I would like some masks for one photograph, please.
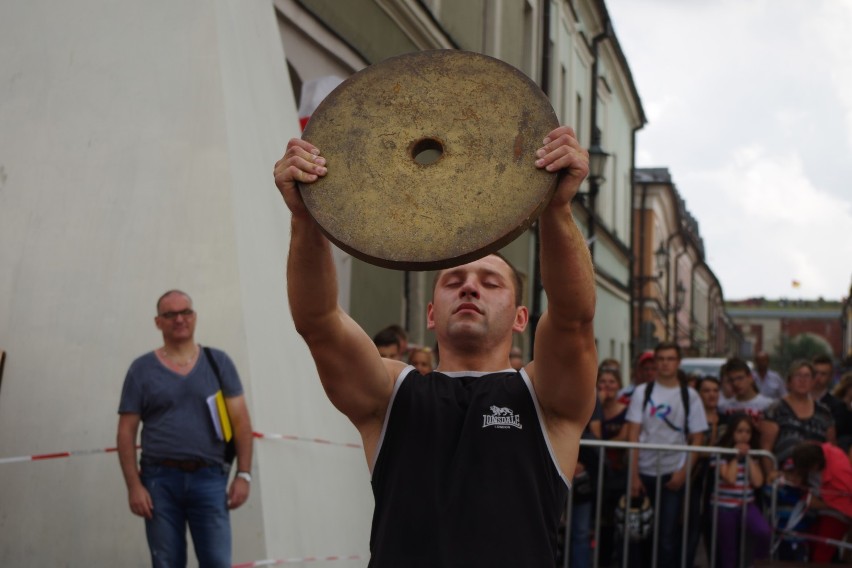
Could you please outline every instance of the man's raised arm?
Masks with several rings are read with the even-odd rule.
[[[592,263],[588,247],[573,218],[571,202],[588,171],[588,152],[580,146],[572,128],[560,127],[549,134],[542,149],[538,150],[536,166],[561,173],[557,189],[550,203],[539,219],[541,274],[548,300],[547,307],[536,330],[533,375],[537,395],[546,416],[566,421],[582,429],[593,411],[597,358],[593,327],[595,308],[595,283]]]
[[[355,424],[364,439],[368,462],[372,456],[396,376],[405,365],[397,361],[383,360],[368,335],[337,305],[337,279],[331,251],[331,245],[305,207],[295,182],[311,183],[326,174],[325,161],[314,146],[304,140],[292,139],[288,144],[284,157],[276,163],[274,172],[276,184],[292,214],[290,250],[287,265],[287,288],[290,307],[296,329],[305,340],[313,356],[323,386],[331,402]]]

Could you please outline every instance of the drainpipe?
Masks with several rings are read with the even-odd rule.
[[[530,321],[530,352],[534,352],[535,337],[538,323],[542,314],[542,302],[541,297],[544,291],[540,273],[540,239],[539,226],[536,221],[532,230],[532,237],[534,241],[533,254],[532,297],[532,307]],[[542,26],[542,38],[541,75],[540,88],[550,98],[549,87],[550,68],[551,64],[550,40],[551,5],[549,0],[545,0],[543,5]]]
[[[666,239],[666,251],[668,252],[666,262],[666,273],[665,277],[666,281],[665,292],[665,306],[664,310],[665,318],[665,327],[666,341],[671,341],[670,332],[671,327],[670,325],[671,303],[671,271],[672,258],[670,253],[673,240],[679,236],[679,232],[674,232]]]
[[[688,338],[689,336],[689,346],[694,348],[695,322],[696,324],[695,310],[695,306],[694,302],[695,298],[695,288],[696,270],[703,262],[692,263],[692,267],[690,273],[690,301]],[[700,351],[696,356],[701,356]]]
[[[645,211],[648,189],[648,185],[643,182],[639,212],[639,244],[638,248],[639,252],[638,264],[640,274],[638,280],[637,285],[631,286],[631,303],[636,306],[636,316],[638,319],[638,325],[635,329],[636,339],[641,338],[642,328],[644,320],[645,287],[648,281],[645,274],[645,235],[646,215]],[[631,361],[635,361],[638,355],[635,344],[631,353]],[[633,310],[631,310],[631,317],[633,317]],[[634,211],[631,204],[631,213]],[[631,276],[634,272],[631,268]],[[632,203],[632,191],[631,193],[631,201]]]
[[[643,321],[644,287],[645,279],[640,277],[638,288],[635,281],[636,256],[631,245],[631,247],[629,274],[630,282],[629,290],[631,308],[629,314],[629,325],[631,330],[631,341],[629,347],[629,361],[634,361],[636,356],[636,340],[639,336]],[[632,129],[631,145],[630,186],[630,233],[629,238],[632,246],[635,233],[633,229],[635,217],[634,200],[635,158],[636,136],[640,127]],[[644,277],[645,258],[644,237],[645,216],[644,211],[647,194],[647,184],[642,184],[642,197],[640,202],[639,245],[639,258],[640,276]]]
[[[674,273],[675,289],[676,294],[675,297],[675,308],[678,308],[677,303],[677,288],[679,272],[679,259],[688,253],[688,249],[686,245],[686,239],[682,239],[684,244],[683,250],[679,252],[675,259]],[[673,324],[674,342],[678,344],[678,317],[679,309],[676,309],[674,313]],[[681,309],[684,306],[680,306]]]
[[[593,38],[591,49],[593,61],[591,73],[590,134],[591,145],[600,144],[601,131],[597,126],[598,73],[599,57],[599,44],[610,37],[612,33],[612,25],[608,16],[603,25],[603,31]],[[590,244],[590,253],[594,263],[594,255],[596,220],[596,200],[599,189],[598,180],[589,180],[589,187],[587,240]]]

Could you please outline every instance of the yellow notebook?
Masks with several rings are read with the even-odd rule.
[[[233,435],[232,428],[224,398],[222,391],[220,390],[206,399],[215,430],[218,438],[226,442],[230,441]]]

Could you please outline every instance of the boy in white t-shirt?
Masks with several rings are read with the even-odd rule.
[[[764,411],[775,401],[759,393],[750,369],[744,360],[737,358],[729,358],[724,366],[726,377],[731,383],[733,390],[734,396],[719,404],[718,410],[727,415],[742,413],[748,414],[753,420],[756,425],[762,420]]]
[[[655,381],[637,387],[627,413],[628,440],[632,442],[673,445],[701,445],[708,426],[702,402],[696,391],[681,384],[677,376],[681,356],[678,344],[665,342],[655,348],[657,375]],[[640,450],[631,452],[633,461],[632,498],[645,493],[654,503],[657,477],[661,478],[661,490],[658,514],[658,567],[679,566],[681,558],[678,527],[687,473],[687,452]],[[647,543],[644,553],[651,551],[651,543]],[[643,565],[649,565],[649,557],[642,553],[646,560]]]

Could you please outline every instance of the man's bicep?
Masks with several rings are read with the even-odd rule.
[[[123,440],[135,443],[141,419],[140,415],[136,413],[123,412],[119,414],[119,421],[117,429],[117,433],[119,442]]]
[[[229,417],[234,424],[250,423],[247,405],[245,395],[240,395],[229,397],[225,397],[225,402]]]
[[[597,354],[594,339],[592,322],[580,323],[564,328],[555,328],[544,313],[537,329],[534,356],[534,381],[540,404],[546,412],[563,418],[572,420],[582,417],[583,422],[587,421],[593,411],[595,402],[595,385],[597,366]]]
[[[341,311],[339,315],[340,321],[325,334],[312,339],[306,338],[323,387],[330,401],[357,426],[373,417],[382,416],[393,390],[394,370],[398,374],[405,365],[397,361],[399,368],[388,368],[369,336],[347,315]]]

